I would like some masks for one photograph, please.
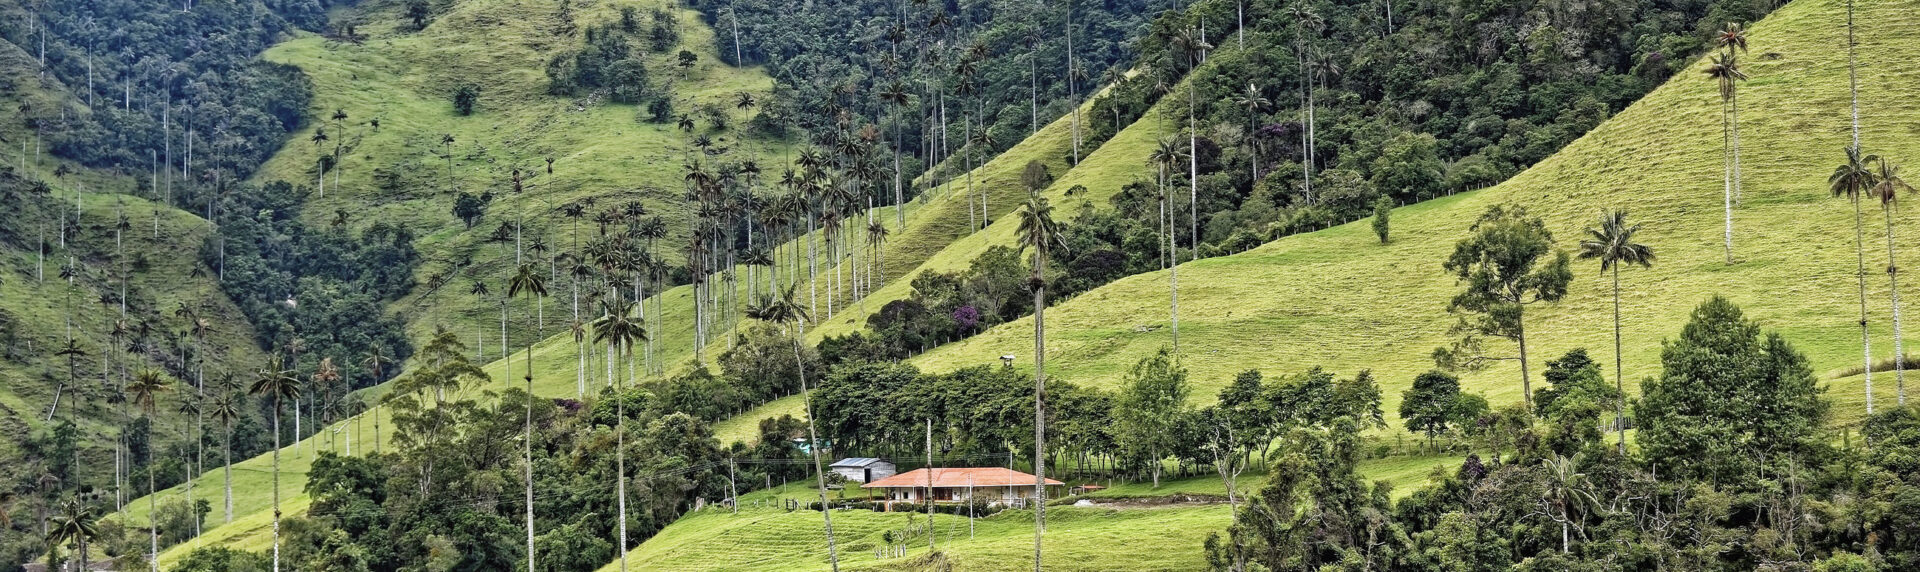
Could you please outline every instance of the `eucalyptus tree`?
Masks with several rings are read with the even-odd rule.
[[[1634,237],[1641,225],[1628,223],[1626,209],[1615,209],[1602,214],[1597,227],[1587,227],[1588,238],[1580,243],[1580,259],[1600,259],[1603,272],[1612,272],[1614,337],[1616,374],[1616,388],[1624,396],[1619,269],[1624,265],[1638,265],[1644,268],[1651,266],[1655,260],[1654,251],[1648,246],[1636,242]],[[1620,451],[1625,454],[1624,428],[1624,399],[1617,403],[1615,425],[1619,438]]]
[[[1914,188],[1906,182],[1900,174],[1900,167],[1882,156],[1875,166],[1874,185],[1868,192],[1880,199],[1886,224],[1886,235],[1889,261],[1886,269],[1889,277],[1893,324],[1894,354],[1898,405],[1906,405],[1906,396],[1904,388],[1904,354],[1902,330],[1902,319],[1897,276],[1897,258],[1895,254],[1895,227],[1893,223],[1897,209],[1897,194],[1903,190],[1913,192]]]
[[[808,451],[811,457],[819,493],[832,571],[838,572],[838,560],[830,510],[827,504],[824,470],[820,454],[821,448],[812,408],[801,350],[808,314],[795,300],[794,289],[790,286],[781,296],[768,295],[762,298],[761,302],[747,311],[747,317],[770,323],[778,324],[789,332],[796,361],[796,365],[808,430]]]
[[[647,338],[641,318],[633,316],[634,302],[622,300],[616,291],[610,298],[601,302],[604,315],[595,325],[595,343],[606,342],[610,348],[618,347],[621,356],[630,361],[634,344]],[[620,560],[620,570],[626,570],[627,552],[629,548],[627,529],[627,476],[625,468],[625,454],[626,418],[624,410],[626,384],[622,381],[616,381],[613,395],[616,405],[616,455],[618,528]],[[611,378],[612,365],[609,370]]]
[[[1052,216],[1052,206],[1036,192],[1030,194],[1029,199],[1020,212],[1019,240],[1022,249],[1032,249],[1032,271],[1028,285],[1033,294],[1034,314],[1035,412],[1035,457],[1034,464],[1036,480],[1035,547],[1035,571],[1040,570],[1042,535],[1045,528],[1045,365],[1044,314],[1046,299],[1045,267],[1050,248],[1056,247],[1065,248],[1064,238]]]
[[[281,430],[280,417],[284,402],[289,399],[297,399],[301,390],[301,381],[294,370],[286,367],[276,354],[258,373],[247,391],[253,395],[266,397],[271,403],[271,413],[274,439],[271,458],[272,468],[272,533],[273,537],[272,564],[274,572],[280,570],[280,521],[281,517],[279,481],[280,466],[279,458]]]
[[[1870,155],[1863,156],[1859,146],[1846,147],[1846,161],[1837,167],[1828,179],[1829,187],[1834,196],[1847,198],[1854,206],[1856,238],[1857,270],[1860,314],[1859,324],[1862,335],[1865,391],[1865,409],[1870,416],[1873,412],[1873,404],[1871,344],[1867,316],[1865,280],[1863,218],[1861,204],[1862,197],[1870,192],[1878,183],[1876,175],[1869,166],[1878,160],[1878,156]]]
[[[1451,333],[1466,335],[1450,347],[1435,350],[1436,362],[1445,367],[1474,369],[1484,366],[1488,360],[1515,360],[1519,361],[1524,403],[1530,412],[1533,408],[1524,312],[1528,305],[1556,302],[1565,297],[1572,276],[1567,253],[1555,250],[1554,238],[1542,220],[1518,205],[1493,205],[1473,223],[1468,237],[1458,242],[1443,266],[1463,287],[1448,304],[1447,312],[1461,316]],[[1478,335],[1508,339],[1518,344],[1518,357],[1490,357],[1482,355]]]
[[[155,413],[158,396],[171,389],[171,380],[158,370],[146,369],[137,374],[127,388],[128,398],[142,412],[142,418],[151,424]],[[152,572],[158,572],[158,553],[157,488],[155,480],[152,453],[158,448],[149,446],[147,463],[150,542],[149,567]]]

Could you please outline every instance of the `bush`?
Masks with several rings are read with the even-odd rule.
[[[452,99],[455,111],[462,116],[471,115],[475,110],[479,93],[478,87],[473,84],[464,84],[455,89]]]

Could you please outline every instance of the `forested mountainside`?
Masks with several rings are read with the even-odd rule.
[[[179,5],[5,3],[28,27],[0,30],[0,93],[22,118],[0,126],[0,197],[25,215],[1,223],[0,334],[10,469],[0,503],[0,566],[82,560],[173,570],[1112,569],[1115,557],[1152,569],[1903,569],[1920,553],[1905,533],[1916,413],[1905,404],[1897,281],[1870,288],[1866,259],[1884,237],[1891,279],[1908,244],[1896,202],[1910,110],[1895,98],[1911,4],[1838,2],[1526,3],[1269,1],[776,3],[651,0],[365,0],[353,3],[180,0]],[[887,456],[902,467],[1000,467],[1074,481],[1073,498],[1048,505],[875,503],[823,467],[842,456]],[[98,60],[129,49],[155,51],[156,77]]]

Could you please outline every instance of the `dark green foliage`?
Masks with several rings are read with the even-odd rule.
[[[413,269],[422,257],[414,250],[412,230],[376,221],[355,235],[349,229],[312,230],[302,222],[301,212],[306,190],[276,181],[261,187],[243,185],[231,190],[222,203],[222,232],[201,248],[202,263],[215,270],[223,289],[253,324],[259,346],[283,351],[296,337],[304,343],[297,369],[309,372],[321,358],[332,357],[348,377],[348,387],[364,387],[379,382],[368,368],[344,367],[375,348],[394,363],[403,363],[412,351],[400,319],[384,312],[384,304],[407,294],[413,288]]]
[[[424,30],[431,21],[432,15],[432,8],[427,0],[407,0],[404,16],[416,31]]]
[[[1375,201],[1371,226],[1373,231],[1383,245],[1389,243],[1390,221],[1391,211],[1394,205],[1391,198],[1383,196]]]
[[[487,201],[479,196],[466,192],[462,192],[456,198],[452,208],[452,214],[463,222],[469,230],[486,213]]]
[[[1678,339],[1667,343],[1662,352],[1662,375],[1642,383],[1643,396],[1635,408],[1640,444],[1649,461],[1678,476],[1743,489],[1759,485],[1762,476],[1784,474],[1792,466],[1814,466],[1826,449],[1821,434],[1828,406],[1806,359],[1777,333],[1762,334],[1759,324],[1747,320],[1737,305],[1717,295],[1696,308]]]
[[[1459,379],[1454,375],[1439,371],[1429,371],[1416,377],[1411,387],[1403,394],[1399,414],[1408,431],[1426,434],[1430,446],[1435,436],[1448,432],[1456,418],[1455,412],[1460,395]]]
[[[471,115],[475,110],[479,96],[479,89],[477,85],[468,83],[458,86],[454,92],[452,98],[454,109],[457,114],[464,116]]]
[[[1569,254],[1555,249],[1554,238],[1543,222],[1518,205],[1493,205],[1471,226],[1469,236],[1458,243],[1443,267],[1459,281],[1462,290],[1450,301],[1447,311],[1460,317],[1451,332],[1465,336],[1448,348],[1435,349],[1434,358],[1445,369],[1478,369],[1495,359],[1517,359],[1521,365],[1524,401],[1531,406],[1532,401],[1523,313],[1528,305],[1556,302],[1565,296],[1572,277]],[[1478,336],[1489,336],[1514,341],[1519,345],[1517,358],[1489,357],[1483,353]]]
[[[73,92],[70,100],[93,109],[42,107],[17,110],[21,118],[39,127],[53,153],[93,167],[147,173],[156,155],[179,169],[191,126],[194,150],[192,181],[202,180],[203,170],[216,167],[244,180],[300,125],[312,96],[309,84],[296,68],[262,62],[257,54],[300,28],[319,31],[325,24],[325,0],[243,0],[202,3],[185,12],[179,3],[138,0],[36,1],[27,5],[38,24],[30,26],[24,17],[11,23],[0,35],[17,46],[39,46],[40,37],[28,38],[29,30],[47,30],[45,53],[49,77]]]
[[[179,563],[172,569],[184,572],[259,572],[272,569],[269,555],[234,549],[223,546],[204,546],[193,550]]]

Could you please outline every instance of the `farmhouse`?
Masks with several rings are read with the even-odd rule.
[[[919,469],[866,483],[863,488],[882,493],[887,500],[922,502],[928,495],[931,470],[931,501],[936,502],[963,502],[974,499],[992,503],[1033,499],[1035,492],[1035,475],[1004,468],[949,468]],[[1046,482],[1049,497],[1054,496],[1065,483],[1048,478]]]
[[[876,458],[845,458],[830,465],[830,470],[844,477],[850,482],[867,483],[895,475],[897,471],[895,464]]]

